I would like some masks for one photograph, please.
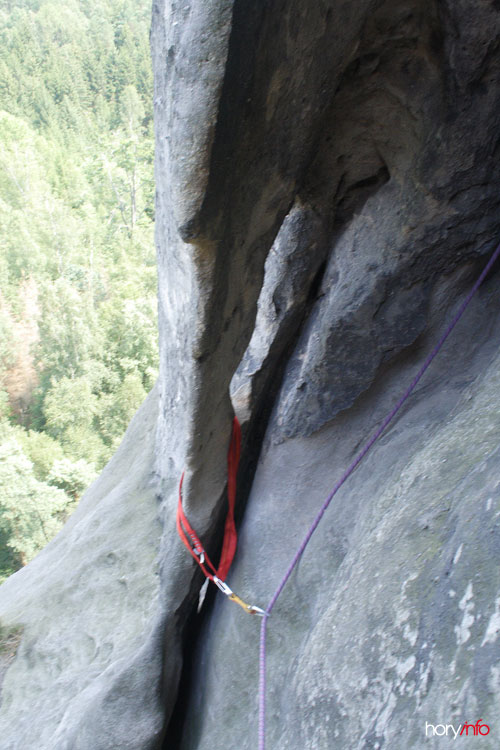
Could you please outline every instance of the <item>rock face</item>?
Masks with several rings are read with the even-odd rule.
[[[499,595],[500,513],[500,417],[496,405],[500,374],[498,284],[493,278],[407,407],[334,500],[270,617],[268,657],[268,746],[272,748],[421,748],[425,741],[425,723],[457,725],[483,717],[491,727],[498,726]],[[265,607],[320,505],[353,457],[404,390],[441,330],[437,320],[453,313],[446,301],[460,286],[456,274],[442,283],[430,327],[419,345],[382,370],[381,377],[352,407],[313,435],[282,441],[279,404],[272,415],[241,530],[238,558],[230,579],[231,588]],[[202,628],[195,655],[182,748],[230,747],[227,737],[238,736],[238,748],[256,748],[258,624],[220,596]]]
[[[213,591],[198,616],[195,609],[202,577],[175,534],[175,512],[179,475],[185,469],[184,508],[209,550],[218,553],[225,502],[226,454],[234,408],[244,426],[244,451],[239,475],[240,541],[229,583],[243,598],[265,606],[320,505],[362,444],[400,396],[439,337],[499,238],[500,3],[488,0],[230,1],[154,0],[152,34],[157,144],[157,226],[161,363],[158,404],[153,393],[132,422],[122,447],[56,540],[0,589],[0,625],[4,645],[0,746],[6,750],[121,750],[251,748],[256,746],[258,622]],[[500,411],[498,407],[500,311],[498,274],[493,272],[407,405],[334,500],[269,621],[268,746],[278,750],[309,750],[443,747],[451,739],[426,736],[426,727],[483,720],[491,729],[482,746],[498,747],[500,675]]]
[[[134,418],[117,453],[87,493],[62,531],[31,563],[8,579],[0,589],[2,651],[6,651],[7,668],[2,687],[0,717],[0,747],[4,750],[39,749],[80,750],[111,748],[154,747],[163,727],[163,707],[159,689],[162,668],[163,624],[158,617],[159,584],[157,555],[161,533],[153,478],[154,440],[159,398],[154,390]],[[132,711],[129,723],[124,718]]]

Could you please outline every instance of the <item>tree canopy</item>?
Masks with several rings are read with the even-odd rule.
[[[58,530],[84,490],[116,449],[129,420],[157,378],[156,270],[153,238],[154,198],[152,111],[152,76],[149,49],[150,1],[130,0],[5,0],[0,3],[0,547],[0,575],[5,576],[30,559]]]

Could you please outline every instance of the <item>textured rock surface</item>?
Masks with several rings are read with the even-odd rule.
[[[7,580],[0,590],[0,620],[3,632],[21,628],[22,637],[15,644],[17,653],[3,680],[0,719],[0,747],[4,750],[27,748],[43,750],[85,750],[89,749],[151,747],[153,738],[162,732],[163,708],[160,694],[164,624],[158,619],[159,578],[157,568],[157,555],[161,533],[153,478],[154,444],[158,398],[154,390],[134,418],[117,453],[87,493],[61,533],[29,565]]]
[[[493,28],[499,29],[498,10],[490,4],[453,6],[380,2],[361,29],[355,59],[346,59],[336,88],[320,118],[315,152],[297,182],[295,203],[283,221],[268,259],[254,332],[231,386],[234,408],[248,425],[248,451],[261,450],[241,531],[238,559],[229,582],[235,590],[262,605],[269,599],[318,507],[356,451],[405,388],[474,275],[466,260],[491,248],[498,232],[498,148],[499,82]],[[498,683],[497,602],[500,592],[497,473],[500,419],[495,403],[500,362],[496,353],[499,330],[498,279],[493,279],[406,410],[332,506],[272,618],[270,626],[270,693],[268,741],[272,748],[422,747],[426,723],[459,723],[476,714],[498,724]],[[256,747],[257,624],[220,597],[204,619],[183,698],[188,704],[183,728],[171,733],[173,745],[195,750],[229,746]],[[271,414],[265,438],[259,424]]]
[[[493,278],[398,419],[333,502],[269,621],[268,745],[272,748],[421,748],[425,741],[425,722],[458,724],[482,717],[494,728],[500,719],[498,707],[500,556],[500,415],[497,404],[500,381],[498,280]],[[356,452],[399,397],[439,333],[436,322],[452,310],[442,302],[462,287],[454,276],[441,286],[441,305],[436,298],[434,323],[418,347],[384,370],[383,376],[354,406],[312,437],[273,442],[280,431],[276,412],[271,420],[240,534],[239,556],[228,583],[257,604],[266,605],[321,503]],[[181,748],[227,747],[228,737],[237,737],[241,750],[254,748],[256,741],[259,625],[220,596],[204,627],[195,656],[191,698]],[[497,747],[494,735],[487,747]]]
[[[271,0],[154,0],[152,38],[155,91],[160,348],[159,408],[153,393],[133,422],[122,447],[60,535],[37,559],[0,588],[0,633],[7,645],[0,664],[4,676],[0,720],[2,750],[133,750],[255,747],[257,624],[219,596],[195,618],[200,576],[175,534],[178,477],[186,469],[184,501],[189,517],[211,552],[220,541],[227,452],[233,406],[245,424],[244,460],[240,472],[241,539],[230,583],[243,595],[263,605],[283,573],[292,551],[330,487],[415,371],[499,236],[499,2],[478,0]],[[422,747],[422,725],[479,719],[500,727],[498,489],[500,422],[498,404],[500,309],[498,273],[491,278],[444,352],[396,422],[337,497],[277,607],[270,622],[270,747],[285,750]],[[483,747],[499,746],[494,731]]]

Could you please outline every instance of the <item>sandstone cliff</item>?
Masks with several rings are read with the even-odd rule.
[[[211,551],[220,543],[225,498],[226,454],[234,408],[244,426],[244,456],[239,476],[240,542],[229,585],[256,604],[266,604],[315,512],[359,447],[398,398],[445,327],[499,238],[500,4],[495,0],[271,0],[154,0],[151,48],[155,75],[157,214],[161,371],[158,386],[135,417],[121,447],[58,537],[31,563],[0,587],[3,686],[0,714],[0,748],[7,750],[226,750],[256,748],[258,622],[212,591],[199,616],[195,613],[202,577],[175,535],[178,477],[186,469],[185,508]],[[307,750],[444,747],[449,738],[425,739],[425,726],[483,719],[492,730],[481,746],[496,749],[500,730],[500,407],[500,306],[498,274],[491,275],[405,408],[333,502],[269,621],[269,746],[275,750]]]

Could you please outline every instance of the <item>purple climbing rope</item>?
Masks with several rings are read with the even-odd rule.
[[[324,502],[302,542],[290,563],[286,572],[273,595],[267,607],[261,624],[259,665],[260,669],[259,680],[259,727],[258,731],[259,745],[259,750],[265,750],[266,738],[266,648],[267,620],[290,576],[300,559],[334,496],[354,471],[378,439],[409,397],[467,308],[470,302],[500,254],[500,244],[499,244],[450,324],[431,352],[407,389],[338,481]]]

